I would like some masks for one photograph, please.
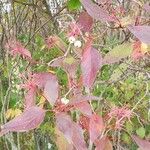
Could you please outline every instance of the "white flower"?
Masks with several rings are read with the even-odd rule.
[[[48,149],[51,149],[52,145],[51,143],[48,143]]]
[[[69,41],[71,44],[75,42],[75,40],[76,40],[74,36],[70,36],[69,39]]]
[[[67,104],[69,103],[69,99],[68,99],[64,97],[65,98],[61,98],[61,102],[66,105]]]
[[[78,40],[74,42],[74,46],[80,48],[82,45],[81,41]]]

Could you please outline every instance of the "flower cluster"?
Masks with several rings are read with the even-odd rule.
[[[110,119],[111,121],[111,119],[115,119],[116,123],[115,121],[115,128],[121,128],[127,118],[130,122],[131,114],[132,116],[132,111],[127,108],[128,107],[124,107],[118,108],[120,107],[116,107],[112,108],[112,109],[109,113],[108,115]]]
[[[18,55],[20,55],[26,58],[31,58],[31,53],[19,42],[15,40],[9,40],[7,44],[6,43],[6,48],[10,50],[10,54],[16,57]]]

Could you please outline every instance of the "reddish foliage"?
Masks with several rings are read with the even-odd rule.
[[[141,42],[140,41],[136,41],[133,43],[133,47],[132,58],[135,60],[137,60],[143,57],[144,55],[141,50]]]
[[[57,79],[54,75],[51,79],[46,82],[44,89],[44,95],[51,105],[53,106],[57,100],[59,95],[59,87]]]
[[[93,114],[90,118],[89,127],[90,140],[92,143],[101,135],[103,130],[104,130],[104,125],[102,117],[98,116],[97,114]]]
[[[150,33],[149,35],[150,31],[150,26],[135,26],[131,25],[129,26],[128,27],[128,28],[134,35],[135,36],[142,42],[146,44],[150,44]]]
[[[81,102],[74,105],[75,108],[80,110],[84,115],[91,116],[92,114],[92,110],[90,104],[88,102],[84,101],[85,102]]]
[[[86,150],[87,149],[86,146],[83,135],[83,132],[80,126],[76,123],[71,120],[69,116],[63,113],[57,113],[56,116],[56,123],[58,128],[64,135],[66,137],[68,141],[74,145],[76,149],[82,150]]]
[[[150,13],[150,6],[147,2],[144,6],[144,9],[148,12]]]
[[[26,82],[28,83],[22,85],[21,87],[27,90],[27,93],[25,95],[25,100],[24,104],[25,108],[28,108],[32,106],[35,106],[35,101],[36,91],[37,89],[35,84],[29,81],[30,82]]]
[[[30,107],[35,106],[36,92],[36,90],[34,89],[30,89],[25,95],[25,103],[24,101],[25,108],[29,108]]]
[[[92,40],[90,40],[92,39],[88,40],[85,46],[82,57],[81,63],[81,67],[83,79],[83,83],[85,87],[91,88],[91,87],[93,84],[95,80],[97,74],[102,65],[102,57],[95,48],[92,47]]]
[[[42,123],[44,119],[45,114],[45,110],[44,110],[41,108],[34,106],[35,107],[31,107],[27,109],[20,115],[12,120],[1,126],[1,130],[0,135],[1,137],[2,135],[7,133],[11,131],[12,132],[23,132],[28,131],[34,129]]]
[[[82,128],[88,131],[89,129],[89,118],[87,116],[81,115],[80,118],[79,122]]]
[[[26,58],[31,58],[31,53],[19,42],[15,40],[9,40],[7,44],[6,43],[6,48],[10,50],[10,54],[14,56],[20,55]]]
[[[111,21],[109,22],[114,21],[115,21],[112,16],[110,16],[108,12],[92,2],[91,0],[80,0],[86,10],[90,16],[97,20],[104,21]]]
[[[87,32],[91,31],[93,24],[93,18],[86,12],[82,12],[79,17],[78,19],[78,23],[81,27],[81,30],[85,32]]]
[[[144,140],[140,138],[137,136],[133,135],[132,137],[133,139],[139,147],[141,150],[149,150],[150,148],[150,142],[146,140]]]
[[[116,121],[115,128],[121,128],[125,121],[126,118],[127,120],[128,118],[129,122],[132,115],[132,111],[126,107],[120,107],[122,108],[116,107],[114,108],[112,108],[108,115],[110,118],[111,119],[113,119],[113,117]]]
[[[113,148],[111,143],[108,138],[104,136],[105,137],[100,138],[95,141],[95,146],[96,146],[95,150],[113,150]]]
[[[108,128],[105,125],[101,116],[97,115],[91,107],[90,101],[95,100],[99,100],[99,97],[93,96],[89,93],[97,76],[98,71],[100,70],[105,61],[109,64],[118,62],[129,55],[123,54],[122,56],[117,50],[118,54],[114,53],[104,57],[103,62],[101,54],[92,46],[93,40],[90,33],[86,34],[82,34],[82,32],[90,32],[92,29],[94,19],[102,21],[112,22],[121,21],[116,16],[121,16],[125,15],[125,9],[121,6],[116,7],[117,10],[110,9],[113,16],[109,14],[111,1],[105,0],[100,1],[96,4],[90,0],[80,0],[86,11],[81,13],[77,22],[72,22],[69,27],[68,35],[70,39],[73,38],[67,50],[65,43],[56,35],[48,37],[46,41],[48,48],[57,47],[63,51],[64,55],[55,59],[49,63],[49,66],[54,67],[61,67],[68,74],[69,92],[62,98],[66,98],[69,102],[65,103],[62,102],[57,76],[49,72],[41,73],[35,73],[31,75],[29,81],[22,86],[27,91],[25,95],[25,109],[21,115],[1,126],[0,136],[1,136],[9,132],[22,132],[34,129],[41,124],[44,119],[46,110],[36,106],[36,93],[38,89],[52,106],[52,112],[55,113],[56,119],[56,124],[58,128],[64,135],[67,140],[78,150],[87,150],[86,143],[84,139],[84,128],[89,133],[90,143],[95,144],[97,150],[101,150],[112,149],[112,145],[107,137],[103,136],[103,131]],[[134,42],[132,56],[135,60],[143,57],[141,46],[142,42],[150,45],[150,27],[145,25],[146,26],[137,25],[139,26],[129,25],[127,28],[131,31],[138,40]],[[112,119],[115,120],[115,128],[120,129],[124,123],[126,119],[130,120],[132,113],[127,107],[120,107],[122,108],[114,107],[108,114],[108,119]],[[31,54],[19,41],[12,40],[7,43],[6,46],[10,51],[13,56],[19,55],[31,59]],[[139,147],[143,150],[148,150],[150,146],[150,142],[141,139],[134,135],[133,138]],[[72,121],[71,117],[68,115],[73,109],[77,109],[82,113],[74,119],[77,121]],[[81,66],[81,74],[78,81],[77,73],[78,66]],[[150,9],[148,4],[144,4],[144,8],[148,13]],[[82,39],[85,43],[84,48],[78,48],[82,46],[81,41],[76,39]],[[84,90],[84,86],[88,90],[87,94],[82,94]],[[77,46],[72,47],[75,40],[77,42]],[[137,15],[137,20],[136,24],[140,24],[140,22]],[[124,27],[118,27],[124,30]],[[77,54],[77,56],[72,55],[70,54]]]

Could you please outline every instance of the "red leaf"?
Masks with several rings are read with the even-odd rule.
[[[146,44],[150,44],[150,33],[149,35],[150,31],[150,26],[136,26],[131,25],[129,26],[128,27],[129,31],[130,29],[130,33],[131,31],[134,35],[135,36],[142,42]]]
[[[28,81],[28,82],[20,86],[28,91],[27,92],[25,95],[25,103],[24,101],[25,109],[26,109],[30,107],[35,106],[35,100],[36,92],[37,88],[35,84],[30,81]]]
[[[35,106],[35,102],[36,90],[35,89],[31,89],[26,93],[25,98],[25,103],[24,104],[26,109],[30,107]]]
[[[104,150],[105,146],[106,146],[106,142],[107,138],[106,137],[104,137],[100,139],[97,139],[95,142],[96,149],[94,150]]]
[[[148,12],[150,13],[150,6],[147,2],[144,6],[144,9]]]
[[[63,113],[59,113],[57,114],[56,115],[56,123],[58,128],[64,135],[68,141],[74,145],[77,150],[87,150],[86,145],[84,139],[84,138],[81,127],[77,124],[71,120],[69,116]]]
[[[45,114],[45,110],[41,109],[43,108],[37,107],[31,107],[27,109],[23,112],[23,113],[12,120],[11,120],[5,124],[1,126],[1,129],[0,136],[9,132],[23,132],[28,131],[34,129],[40,125],[43,121]]]
[[[87,116],[91,116],[92,114],[92,112],[90,104],[88,102],[84,101],[85,102],[81,102],[79,103],[74,105],[74,107],[80,110],[83,114]]]
[[[104,128],[104,125],[102,117],[99,116],[95,114],[93,114],[90,119],[89,127],[90,141],[93,143],[98,137],[98,135],[99,137],[102,132]]]
[[[85,32],[89,32],[92,28],[93,22],[93,18],[86,12],[82,12],[79,17],[78,22],[78,23],[81,27],[81,30]]]
[[[79,103],[93,100],[99,100],[99,97],[94,96],[90,95],[76,95],[75,97],[71,98],[70,102],[67,104],[71,105],[75,105]]]
[[[60,57],[53,59],[50,63],[49,61],[49,66],[54,67],[61,67],[63,64],[64,57],[60,56]]]
[[[107,137],[102,137],[101,139],[97,139],[95,142],[95,146],[96,146],[95,150],[113,150],[112,144],[111,143]]]
[[[133,46],[133,48],[132,55],[131,55],[134,60],[137,60],[143,57],[144,55],[142,52],[141,43],[142,45],[141,41],[137,40],[138,41],[134,41]]]
[[[39,86],[37,87],[43,89],[45,86],[47,82],[47,81],[52,80],[54,75],[51,73],[36,73],[32,75],[32,81],[35,85]]]
[[[59,87],[57,78],[54,76],[53,77],[52,75],[51,80],[48,80],[45,85],[44,91],[44,95],[51,105],[53,106],[58,98],[59,94]]]
[[[141,150],[150,150],[150,142],[146,140],[144,140],[140,138],[137,136],[133,135],[132,137],[133,139],[139,147]]]
[[[91,41],[88,41],[86,44],[86,46],[84,50],[81,62],[81,67],[83,78],[83,82],[84,86],[90,88],[93,84],[97,74],[98,70],[101,68],[102,64],[102,57],[98,52],[96,49],[91,46],[92,45]]]
[[[87,11],[90,16],[97,20],[104,21],[116,21],[113,19],[114,18],[110,16],[108,12],[92,2],[91,0],[80,0],[84,7]]]
[[[51,73],[35,73],[37,74],[33,74],[32,77],[32,82],[38,86],[38,88],[40,88],[44,89],[44,95],[50,103],[51,105],[55,105],[54,104],[58,98],[59,93],[58,95],[59,90],[58,81],[55,75]]]

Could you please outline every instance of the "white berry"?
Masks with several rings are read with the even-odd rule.
[[[80,48],[82,45],[81,41],[78,40],[74,42],[74,46]]]
[[[76,40],[74,36],[70,36],[69,39],[69,41],[71,44],[75,42],[75,40]]]
[[[68,99],[64,97],[65,98],[61,98],[61,102],[66,105],[67,103],[68,105],[69,101]]]

